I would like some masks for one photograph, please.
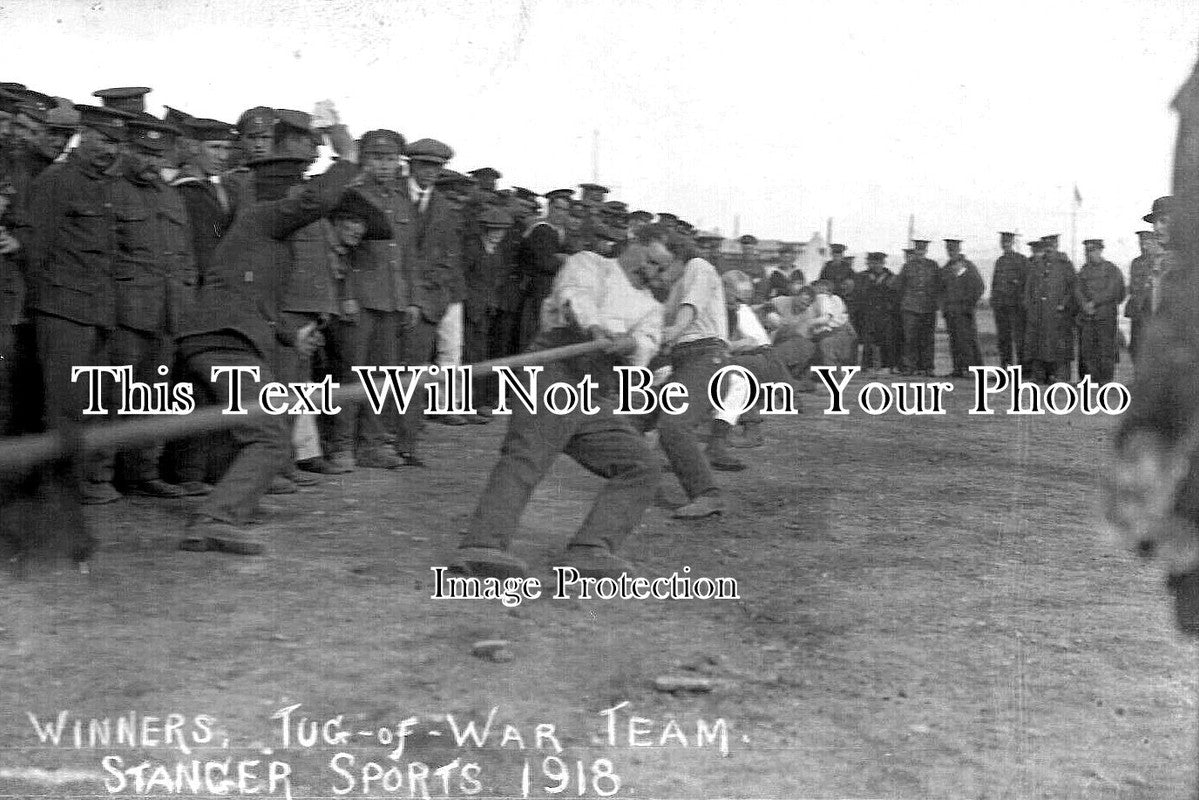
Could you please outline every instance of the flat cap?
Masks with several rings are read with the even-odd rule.
[[[145,110],[145,95],[153,90],[148,87],[115,87],[94,91],[92,95],[100,99],[103,106],[125,111],[138,112]]]
[[[1039,239],[1032,239],[1027,242],[1027,246],[1033,249],[1039,249],[1044,247],[1044,242]]]
[[[962,244],[963,240],[954,238],[947,238],[942,241],[947,244]]]
[[[128,122],[132,119],[130,114],[111,108],[87,105],[76,105],[76,109],[81,115],[80,125],[96,130],[115,140],[124,141],[127,137]]]
[[[560,188],[544,193],[544,197],[548,200],[552,200],[556,198],[561,197],[568,200],[572,200],[574,195],[574,190],[570,189]]]
[[[913,250],[928,246],[930,242],[929,240],[919,239],[914,239],[910,242],[913,246]]]
[[[1152,238],[1157,236],[1156,232],[1152,230],[1141,230],[1136,232],[1135,236],[1136,235],[1140,238]]]
[[[162,153],[174,146],[176,139],[180,134],[179,129],[153,118],[149,119],[138,118],[129,121],[127,125],[129,134],[128,141],[134,147],[145,152]]]
[[[374,240],[384,240],[393,238],[393,231],[387,216],[385,212],[356,191],[351,190],[344,193],[338,204],[328,215],[329,219],[348,218],[354,218],[363,222],[366,226],[365,239]]]
[[[483,212],[479,217],[479,221],[482,226],[486,228],[506,228],[510,227],[514,224],[514,220],[511,214],[503,209],[495,207],[490,207]]]
[[[838,243],[830,244],[830,251],[833,253],[844,253],[847,249],[846,245]]]
[[[887,257],[886,253],[882,252],[875,251],[867,253],[867,262],[875,262],[884,261]]]
[[[624,202],[616,200],[604,202],[603,207],[605,211],[613,213],[623,214],[627,214],[627,204]]]
[[[672,213],[666,212],[659,212],[657,216],[657,223],[667,223],[674,224],[678,222],[678,217]]]
[[[1143,217],[1143,221],[1150,223],[1155,222],[1159,216],[1171,213],[1174,203],[1174,198],[1171,196],[1164,196],[1156,199],[1153,203],[1151,212]]]
[[[358,142],[361,153],[369,153],[393,155],[403,155],[406,143],[401,133],[388,129],[376,129],[364,133]]]
[[[723,237],[713,232],[701,231],[697,231],[695,237],[698,242],[715,242],[722,241]]]
[[[276,121],[276,113],[273,108],[261,106],[248,109],[239,116],[235,126],[239,134],[243,136],[254,134],[272,132]]]
[[[746,234],[739,237],[738,242],[742,245],[757,245],[758,243],[757,238],[750,234]]]
[[[1004,232],[999,232],[999,235],[1002,240],[1013,240],[1016,238],[1017,234],[1013,232],[1002,231]]]
[[[503,176],[499,171],[491,167],[482,167],[469,171],[468,174],[479,180],[497,180]]]
[[[1057,242],[1060,238],[1060,234],[1054,234],[1045,235],[1041,237],[1041,242]]]
[[[213,119],[203,118],[189,118],[178,126],[185,136],[200,141],[234,141],[236,137],[236,131],[232,124]]]
[[[1084,248],[1104,248],[1104,241],[1101,239],[1087,239],[1082,242]]]
[[[636,210],[628,214],[630,221],[638,221],[649,222],[653,219],[653,215],[649,212],[644,210]]]
[[[605,194],[609,192],[610,188],[594,183],[582,183],[578,185],[583,190],[600,192]]]
[[[424,138],[411,143],[407,146],[405,154],[409,160],[430,162],[444,164],[453,158],[454,152],[448,145],[434,139]]]
[[[529,202],[535,202],[539,196],[538,194],[524,187],[513,187],[513,196],[517,199]]]

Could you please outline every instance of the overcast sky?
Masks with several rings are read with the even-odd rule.
[[[353,132],[392,126],[410,139],[436,137],[456,149],[455,169],[495,166],[505,173],[501,183],[544,191],[592,178],[593,130],[599,130],[598,177],[633,207],[674,213],[730,235],[738,215],[741,230],[765,238],[805,239],[833,217],[834,237],[855,252],[877,249],[895,253],[904,245],[911,213],[923,238],[961,237],[981,265],[993,255],[998,229],[1037,235],[1059,231],[1069,247],[1073,186],[1080,188],[1078,239],[1104,237],[1112,259],[1126,265],[1151,200],[1167,192],[1175,126],[1167,105],[1199,53],[1199,3],[1189,0],[806,0],[799,2],[620,0],[33,0],[1,4],[3,78],[84,103],[97,87],[151,85],[150,112],[169,104],[197,116],[234,120],[246,107],[259,104],[310,110],[317,99],[333,98]]]

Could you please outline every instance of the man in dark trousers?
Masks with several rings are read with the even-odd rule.
[[[903,375],[931,376],[934,366],[934,346],[935,316],[942,290],[938,264],[926,257],[928,240],[913,240],[911,254],[900,273],[895,290],[899,293],[903,324]]]
[[[70,379],[73,367],[112,365],[112,335],[117,322],[115,286],[113,280],[116,220],[112,192],[112,169],[127,135],[128,115],[119,111],[81,105],[81,140],[65,161],[47,168],[32,184],[23,236],[28,266],[29,295],[45,389],[46,417],[50,428],[69,431],[83,423],[99,421],[100,417],[82,415],[88,404],[88,381]],[[84,503],[107,503],[121,498],[112,484],[112,454],[94,453],[85,460],[82,496]]]
[[[823,267],[817,279],[828,281],[833,288],[834,293],[843,298],[846,296],[846,281],[852,281],[853,271],[851,259],[844,256],[848,248],[843,244],[831,244],[830,249],[832,257]]]
[[[1004,367],[1024,363],[1024,331],[1025,327],[1024,288],[1030,267],[1029,259],[1014,250],[1016,234],[1011,232],[1000,232],[1001,254],[994,264],[990,298],[990,304],[995,322],[1000,365]]]
[[[255,162],[255,201],[245,204],[218,247],[194,306],[184,314],[178,346],[198,390],[218,399],[230,393],[230,377],[213,374],[216,368],[254,366],[258,378],[243,374],[239,396],[243,408],[257,407],[260,385],[276,379],[271,367],[273,350],[281,344],[310,354],[322,341],[312,324],[295,329],[280,311],[281,298],[292,268],[292,235],[335,209],[348,184],[358,175],[356,144],[341,124],[328,129],[329,139],[340,160],[322,175],[304,183],[305,158],[275,156]],[[233,434],[238,452],[228,470],[199,507],[180,546],[182,550],[220,550],[242,554],[262,553],[265,545],[244,527],[249,517],[289,458],[288,425],[283,417],[258,414],[246,418]]]
[[[1057,250],[1059,235],[1053,234],[1041,238],[1043,250],[1033,261],[1025,288],[1025,305],[1027,312],[1025,340],[1026,370],[1030,379],[1048,385],[1058,377],[1065,377],[1070,363],[1073,359],[1074,319],[1075,300],[1074,295],[1075,271],[1069,259]]]
[[[1103,384],[1113,381],[1118,352],[1118,310],[1125,297],[1125,285],[1122,273],[1113,263],[1103,258],[1104,242],[1098,238],[1083,241],[1086,259],[1079,271],[1075,285],[1074,294],[1078,315],[1079,340],[1078,371],[1080,380],[1088,374],[1096,383]]]
[[[410,172],[406,188],[412,222],[396,228],[397,237],[407,234],[402,249],[410,287],[417,280],[421,281],[419,306],[415,297],[410,297],[399,314],[396,364],[408,366],[432,365],[434,360],[437,328],[447,310],[446,286],[460,268],[459,219],[442,192],[436,190],[435,184],[444,166],[453,156],[453,150],[447,145],[434,139],[422,139],[409,144],[406,149]],[[424,424],[425,394],[418,391],[399,422],[396,433],[396,452],[405,466],[424,467],[425,463],[417,451]]]
[[[976,266],[961,253],[961,240],[947,238],[945,242],[948,259],[941,272],[942,297],[941,306],[949,337],[952,363],[951,377],[958,378],[967,377],[969,367],[982,365],[982,360],[978,345],[975,318],[976,307],[985,290],[984,282]]]
[[[899,335],[898,326],[899,297],[897,291],[898,278],[886,265],[886,253],[872,252],[867,255],[867,270],[855,279],[855,298],[860,304],[861,309],[862,329],[859,333],[862,346],[862,369],[880,369],[897,370],[900,364],[898,348]]]
[[[492,354],[495,343],[490,338],[495,328],[495,318],[499,314],[498,305],[511,273],[512,254],[505,246],[513,221],[507,210],[492,207],[483,211],[474,230],[465,237],[463,251],[463,269],[465,285],[464,318],[465,327],[463,362],[471,364],[502,356]],[[494,376],[478,375],[475,384],[475,405],[480,415],[489,416],[497,401],[498,380]]]
[[[179,330],[179,316],[185,305],[191,305],[197,275],[189,217],[179,193],[161,179],[160,170],[166,154],[173,148],[178,130],[152,118],[129,120],[129,152],[123,160],[123,172],[112,188],[117,225],[114,267],[116,310],[116,324],[112,340],[112,358],[115,365],[131,365],[133,380],[147,384],[164,380],[159,367],[170,368],[174,360],[174,336]],[[187,492],[159,478],[159,461],[163,447],[153,445],[122,453],[123,477],[130,493],[163,498],[180,498]]]
[[[660,473],[656,458],[628,417],[611,413],[616,408],[614,367],[622,362],[645,367],[661,342],[663,312],[649,288],[673,259],[666,247],[669,235],[660,225],[643,227],[617,258],[609,259],[588,251],[571,256],[558,274],[542,315],[542,328],[532,348],[539,351],[593,340],[603,343],[604,352],[546,364],[538,379],[541,386],[560,380],[574,384],[588,375],[600,385],[595,397],[598,413],[585,415],[582,408],[567,414],[553,414],[540,407],[535,414],[516,402],[500,453],[457,551],[451,555],[451,568],[476,577],[526,577],[529,565],[507,551],[532,493],[562,453],[606,480],[582,526],[568,544],[566,555],[559,563],[575,568],[583,577],[617,577],[633,568],[616,554],[654,497]]]
[[[363,267],[357,275],[359,314],[351,329],[344,332],[343,346],[352,365],[395,365],[400,316],[412,305],[419,310],[434,302],[438,289],[436,276],[423,274],[406,254],[415,220],[412,206],[401,171],[401,160],[406,141],[400,133],[387,129],[375,129],[364,134],[359,141],[363,178],[353,190],[379,210],[391,228],[392,236],[388,239],[363,241],[354,254]],[[333,460],[344,465],[368,468],[388,469],[400,466],[403,461],[386,446],[383,419],[364,406],[355,411],[347,408],[334,419],[334,431],[330,448]]]

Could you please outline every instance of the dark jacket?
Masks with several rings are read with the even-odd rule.
[[[31,308],[81,324],[109,328],[116,325],[115,291],[113,277],[113,257],[115,249],[115,222],[112,197],[113,177],[96,171],[73,153],[63,162],[51,165],[34,180],[29,196],[27,226],[21,239],[27,254]]]
[[[303,227],[319,220],[336,206],[347,186],[358,173],[357,165],[339,161],[323,174],[304,183],[300,190],[281,200],[258,202],[244,205],[214,253],[212,268],[198,294],[196,303],[183,316],[180,338],[233,333],[244,339],[263,359],[270,359],[277,343],[293,345],[297,331],[280,313],[281,297],[293,270],[292,236]]]
[[[961,258],[949,262],[942,268],[941,275],[942,294],[941,299],[943,308],[948,311],[974,311],[985,290],[984,282],[976,266],[969,259]],[[956,275],[958,266],[964,267],[964,271]]]
[[[1011,307],[1018,306],[1024,301],[1024,287],[1030,266],[1028,258],[1020,253],[1003,253],[995,262],[992,280],[990,303],[991,307]]]
[[[160,181],[144,182],[128,176],[113,183],[113,199],[116,221],[114,268],[117,324],[128,329],[154,334],[172,334],[178,330],[180,308],[189,303],[197,275],[193,252],[193,237],[187,213],[178,192]]]
[[[1111,262],[1105,260],[1096,264],[1084,263],[1078,273],[1074,289],[1075,299],[1080,318],[1112,322],[1116,320],[1119,305],[1125,298],[1125,286],[1123,276],[1119,269]],[[1094,315],[1085,315],[1085,304],[1088,300],[1096,305]]]
[[[1027,357],[1031,360],[1066,363],[1073,359],[1073,321],[1075,308],[1074,287],[1076,276],[1072,265],[1066,255],[1055,253],[1048,257],[1041,256],[1032,261],[1025,292],[1026,321],[1025,346]]]
[[[208,272],[213,253],[232,220],[232,200],[228,209],[222,206],[213,184],[198,175],[183,175],[171,183],[178,190],[188,214],[192,237],[192,249],[200,278]],[[230,192],[226,186],[226,197]]]
[[[896,289],[899,294],[902,311],[916,313],[936,313],[942,290],[939,268],[935,261],[927,258],[919,258],[908,262],[903,267],[898,278]]]

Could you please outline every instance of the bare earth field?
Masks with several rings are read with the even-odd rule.
[[[430,601],[431,567],[453,543],[494,460],[504,426],[430,427],[429,470],[360,471],[290,497],[269,497],[263,526],[273,551],[261,559],[178,552],[180,508],[160,501],[132,500],[88,511],[103,545],[89,573],[0,579],[0,796],[133,797],[139,788],[131,778],[120,788],[101,760],[116,755],[122,767],[183,762],[261,761],[247,768],[265,777],[270,760],[287,762],[292,797],[532,797],[609,795],[638,798],[1183,798],[1194,780],[1195,647],[1175,633],[1159,574],[1101,538],[1094,521],[1114,420],[1104,417],[969,417],[970,384],[959,380],[945,417],[823,416],[823,393],[807,399],[807,413],[769,421],[766,448],[743,452],[752,468],[720,476],[734,507],[715,522],[680,524],[662,506],[651,508],[626,553],[646,575],[667,575],[687,564],[695,575],[735,577],[741,601],[536,600],[508,610],[497,601]],[[599,481],[563,458],[533,498],[516,550],[550,580],[549,565],[587,509]],[[323,722],[340,714],[349,742],[284,743],[275,711],[297,704],[293,715]],[[130,714],[158,717],[134,748],[114,742],[88,747],[86,720]],[[64,710],[84,720],[82,749],[68,727],[58,745],[40,742],[27,714],[46,724]],[[708,693],[662,692],[653,685],[660,675],[711,679]],[[163,718],[181,713],[189,748],[144,745],[164,739]],[[454,729],[485,720],[497,708],[485,746],[455,742]],[[508,639],[507,661],[472,656],[473,642]],[[238,796],[263,786],[217,784],[184,796]],[[167,797],[178,787],[156,782],[140,794]],[[390,740],[409,717],[402,754]],[[607,709],[622,703],[609,741]],[[537,746],[536,724],[556,727]],[[671,477],[667,493],[680,503],[683,493]]]

